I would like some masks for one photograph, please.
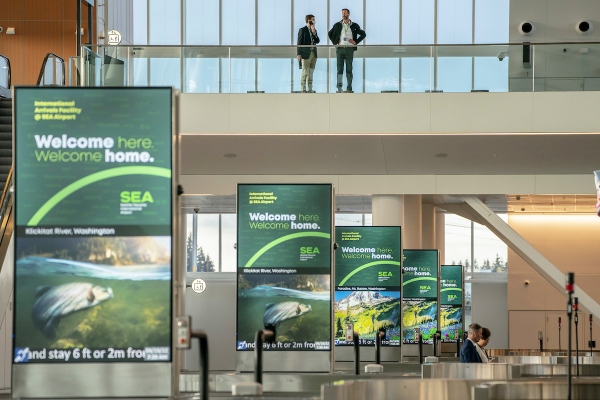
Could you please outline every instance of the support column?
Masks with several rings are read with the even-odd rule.
[[[439,255],[441,264],[447,264],[445,258],[445,212],[436,207],[435,218],[435,234],[436,246],[439,251]]]
[[[436,208],[435,205],[429,204],[423,204],[422,207],[422,248],[427,249],[433,249],[437,248],[436,241],[436,225],[435,212]]]
[[[372,195],[372,204],[373,226],[404,226],[404,195]],[[404,232],[401,233],[404,237]]]
[[[404,195],[404,223],[402,231],[403,239],[403,247],[406,249],[422,249],[422,195]]]

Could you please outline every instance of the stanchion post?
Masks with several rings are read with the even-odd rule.
[[[381,364],[381,349],[383,338],[385,338],[386,334],[386,332],[382,331],[378,331],[376,335],[375,346],[375,363],[377,364]]]
[[[572,396],[572,392],[571,388],[572,384],[572,373],[571,369],[572,365],[571,349],[572,333],[572,318],[573,304],[574,282],[574,273],[567,273],[566,280],[566,290],[568,297],[567,305],[568,327],[568,368],[567,374],[568,382],[568,400],[571,400]]]
[[[418,348],[419,364],[422,364],[423,362],[423,348],[422,335],[419,329],[418,331],[416,332],[418,336],[417,338],[418,342]]]
[[[576,375],[579,376],[579,362],[578,341],[578,297],[574,297],[573,309],[574,313],[575,334],[576,354]]]
[[[273,331],[267,330],[258,330],[255,336],[255,347],[254,351],[255,381],[257,383],[262,384],[263,358],[263,343],[270,343],[274,341],[274,335]]]
[[[455,330],[456,346],[456,357],[460,357],[461,341],[461,340],[458,329]]]
[[[359,336],[357,332],[353,332],[354,356],[354,371],[357,376],[360,374],[360,351]]]
[[[590,347],[590,356],[593,356],[593,347],[595,347],[595,343],[592,339],[592,331],[593,315],[591,314],[589,314],[590,332],[589,349]]]
[[[561,317],[558,317],[558,336],[559,352],[562,351],[561,346]]]
[[[209,364],[208,343],[207,336],[205,332],[201,331],[195,331],[191,330],[191,337],[199,339],[199,358],[200,362],[199,381],[200,386],[199,391],[202,400],[208,400],[209,386],[208,382],[209,380]]]

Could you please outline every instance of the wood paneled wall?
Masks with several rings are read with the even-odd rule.
[[[76,18],[77,0],[0,0],[0,26],[4,29],[0,36],[0,54],[8,57],[11,63],[11,75],[12,85],[35,85],[45,56],[49,51],[61,57],[68,63],[68,58],[76,55]],[[86,43],[88,38],[87,13],[87,2],[82,1],[82,27],[85,33],[82,37],[82,43]],[[5,30],[9,27],[15,28],[16,35],[7,35]],[[93,31],[93,39],[96,40],[96,35]],[[95,21],[95,9],[94,14],[93,21]]]

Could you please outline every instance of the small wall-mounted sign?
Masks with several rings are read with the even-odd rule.
[[[206,289],[206,284],[204,280],[199,278],[193,281],[191,285],[193,291],[197,293],[201,293],[205,291]]]
[[[110,30],[108,33],[108,44],[111,45],[119,45],[121,41],[122,38],[120,32],[119,32],[116,30]]]

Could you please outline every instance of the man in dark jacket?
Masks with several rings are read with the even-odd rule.
[[[483,363],[477,351],[477,342],[481,339],[482,333],[482,327],[476,323],[471,323],[468,328],[468,338],[464,342],[462,347],[460,351],[460,359],[461,363]]]
[[[297,58],[302,63],[301,86],[302,93],[307,93],[306,84],[308,80],[308,92],[313,94],[313,78],[317,57],[317,47],[297,47]],[[310,45],[314,46],[320,42],[315,25],[315,16],[310,14],[305,16],[306,26],[299,29],[297,43],[299,46],[304,45]]]
[[[328,35],[332,43],[336,45],[337,67],[337,92],[342,92],[342,86],[344,63],[345,60],[346,66],[347,92],[352,93],[352,66],[354,53],[357,49],[356,45],[362,41],[366,36],[365,31],[361,29],[359,25],[353,22],[349,19],[350,13],[349,9],[342,9],[342,20],[334,24]]]

